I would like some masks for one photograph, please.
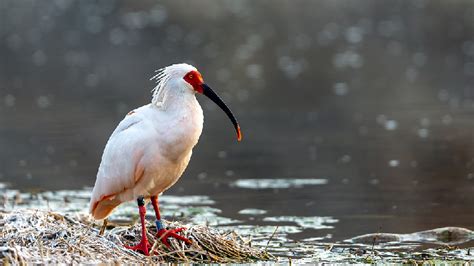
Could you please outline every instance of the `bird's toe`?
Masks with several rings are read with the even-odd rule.
[[[192,241],[185,237],[178,234],[177,233],[181,232],[187,228],[178,228],[176,229],[172,229],[168,230],[164,229],[160,229],[157,233],[157,235],[156,235],[158,238],[166,247],[171,248],[170,242],[169,242],[168,238],[174,238],[178,240],[180,240],[186,243],[187,244],[192,244]]]
[[[146,240],[144,241],[142,241],[138,244],[134,246],[130,246],[124,245],[125,248],[136,251],[140,252],[145,255],[148,256],[149,256],[149,251],[151,248],[151,247],[150,243]]]

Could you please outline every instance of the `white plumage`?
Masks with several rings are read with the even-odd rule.
[[[154,77],[159,82],[154,90],[152,103],[133,110],[122,120],[110,137],[106,145],[98,172],[90,203],[90,213],[97,219],[102,219],[107,217],[115,207],[124,202],[133,200],[140,196],[148,197],[160,194],[174,184],[182,175],[190,160],[193,148],[197,143],[202,131],[203,123],[203,112],[195,96],[197,89],[183,79],[186,74],[197,70],[193,66],[186,64],[176,64],[163,69]]]

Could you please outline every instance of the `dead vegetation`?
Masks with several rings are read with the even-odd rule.
[[[122,245],[131,245],[137,243],[140,237],[140,224],[127,227],[116,227],[105,231],[103,236],[99,235],[99,227],[85,216],[71,215],[64,215],[48,211],[28,209],[0,213],[0,226],[2,230],[0,234],[0,256],[4,264],[43,263],[135,263],[183,262],[204,263],[240,263],[271,260],[276,259],[265,250],[252,247],[250,243],[234,232],[223,233],[208,227],[198,225],[189,226],[183,225],[188,228],[183,232],[184,236],[192,240],[192,245],[186,245],[171,238],[171,249],[167,249],[155,236],[156,230],[152,223],[148,224],[148,236],[153,246],[150,257],[125,249]],[[169,228],[183,227],[182,223],[164,223]]]

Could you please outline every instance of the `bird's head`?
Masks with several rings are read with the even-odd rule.
[[[227,115],[233,124],[237,134],[238,141],[241,141],[242,135],[239,124],[231,111],[216,93],[205,83],[201,74],[195,67],[188,64],[183,63],[181,64],[175,64],[159,70],[159,73],[152,78],[158,80],[158,86],[155,88],[158,99],[159,93],[166,84],[166,83],[171,82],[182,84],[194,93],[202,94],[206,96],[219,106]]]

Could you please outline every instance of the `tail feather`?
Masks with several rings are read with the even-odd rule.
[[[98,220],[103,219],[109,216],[109,215],[116,207],[122,203],[117,197],[109,196],[111,197],[105,197],[91,205],[91,209],[90,211],[93,217]]]

